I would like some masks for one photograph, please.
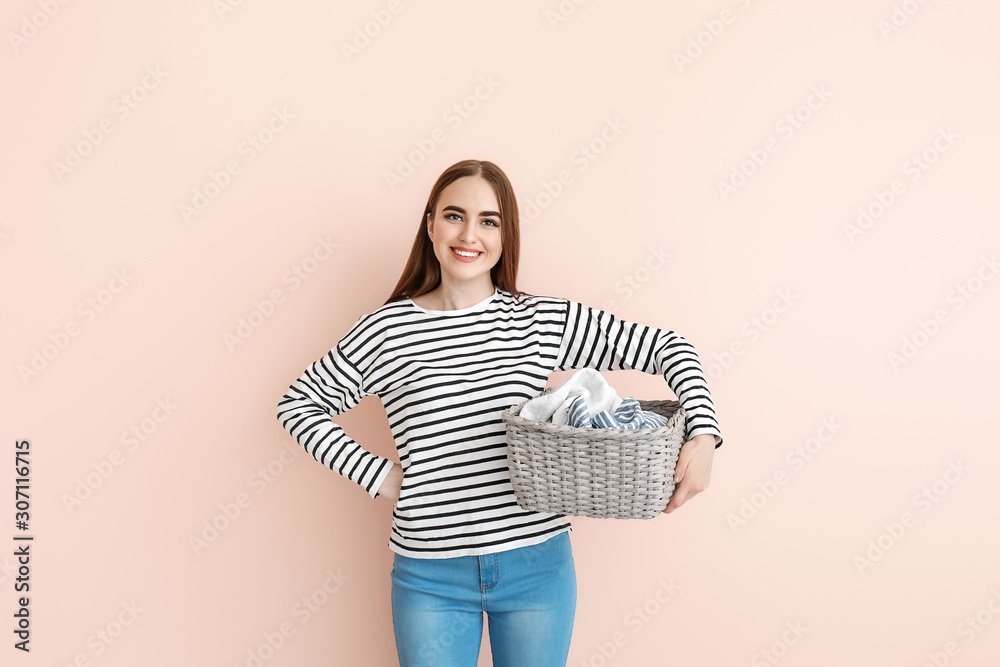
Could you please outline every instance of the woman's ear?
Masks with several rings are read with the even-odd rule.
[[[433,231],[433,219],[432,215],[429,211],[426,215],[427,219],[427,227],[428,237],[430,238]]]

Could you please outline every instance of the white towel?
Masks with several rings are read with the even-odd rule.
[[[525,418],[540,421],[550,421],[555,424],[564,425],[569,424],[569,413],[577,396],[583,397],[592,415],[605,410],[615,411],[622,401],[597,369],[583,368],[553,390],[526,402],[519,415]]]

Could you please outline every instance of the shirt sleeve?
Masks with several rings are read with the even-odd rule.
[[[695,348],[682,336],[671,330],[663,330],[621,319],[611,313],[568,300],[567,317],[554,370],[589,368],[600,370],[635,370],[663,376],[686,413],[686,441],[697,435],[710,434],[716,437],[716,448],[720,447],[723,441],[717,420],[711,395]]]
[[[339,343],[330,352],[308,366],[300,377],[292,384],[277,404],[277,417],[282,425],[316,460],[363,487],[373,499],[378,496],[378,490],[391,468],[392,460],[368,452],[349,436],[329,417],[342,413],[355,406],[366,393],[363,388],[363,375],[348,358]]]

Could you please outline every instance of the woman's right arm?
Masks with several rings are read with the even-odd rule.
[[[280,423],[313,458],[358,484],[374,499],[385,486],[387,497],[392,491],[392,487],[386,484],[386,478],[399,466],[387,458],[370,453],[346,434],[341,427],[330,419],[331,415],[340,414],[355,406],[365,394],[362,374],[348,358],[339,343],[330,352],[308,366],[300,377],[292,384],[277,404],[277,417]],[[398,497],[398,486],[395,491]]]

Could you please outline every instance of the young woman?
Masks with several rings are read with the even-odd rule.
[[[464,160],[445,170],[432,189],[406,266],[391,296],[381,307],[360,317],[335,347],[305,370],[279,402],[277,415],[284,428],[318,461],[363,487],[372,498],[383,496],[394,501],[389,548],[395,552],[391,580],[393,628],[401,667],[476,666],[486,612],[494,666],[556,667],[566,665],[576,606],[576,581],[567,516],[523,510],[517,505],[510,482],[502,410],[540,394],[553,371],[588,367],[600,370],[634,369],[663,376],[687,413],[687,433],[676,468],[678,483],[666,513],[707,487],[715,448],[723,444],[713,405],[695,348],[677,333],[623,320],[612,314],[564,298],[526,294],[516,289],[519,248],[518,208],[508,177],[491,161]],[[329,418],[354,406],[366,395],[377,395],[384,404],[399,456],[399,463],[366,451]]]

